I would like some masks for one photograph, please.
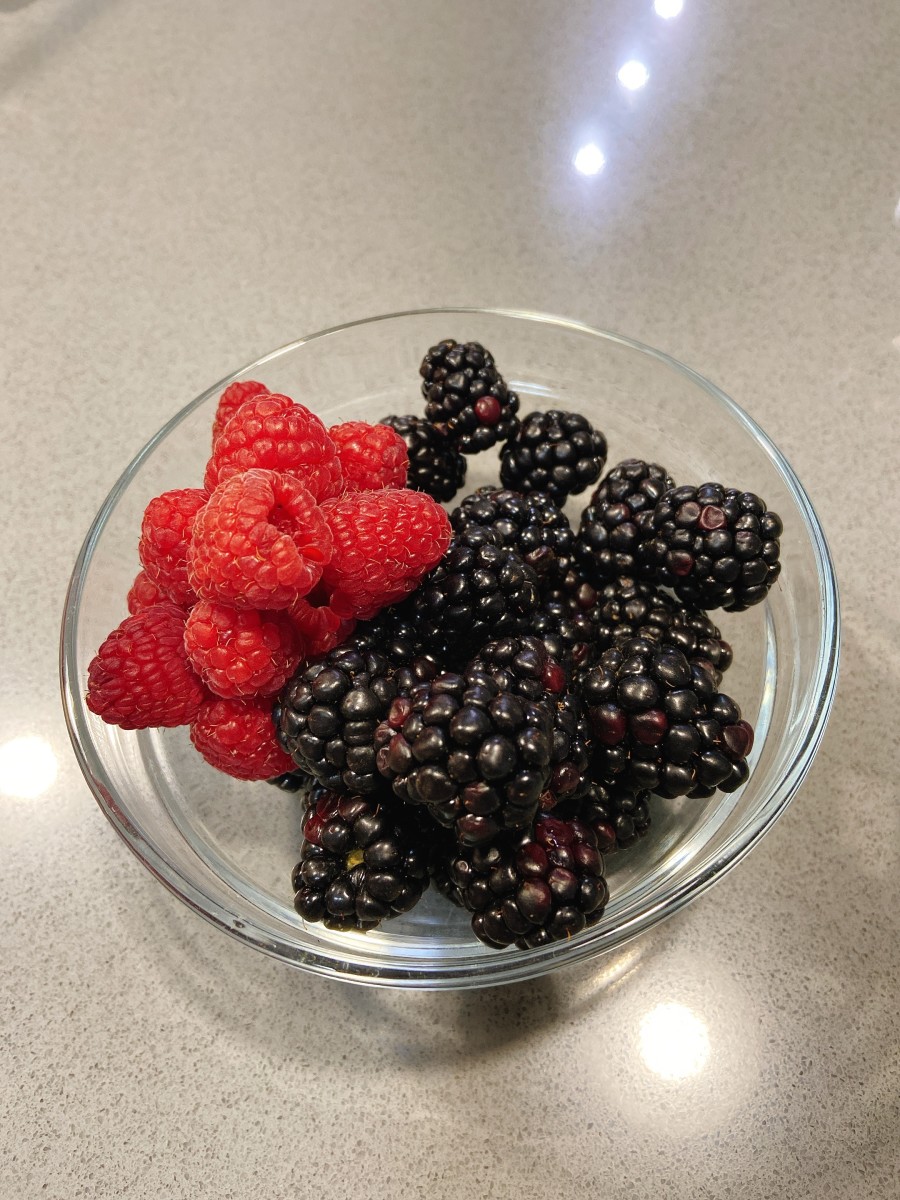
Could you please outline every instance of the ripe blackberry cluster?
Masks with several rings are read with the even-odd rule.
[[[489,527],[469,525],[455,534],[448,551],[440,563],[422,582],[405,607],[404,616],[423,644],[447,662],[461,666],[489,636],[524,630],[539,601],[537,576],[516,551],[503,546],[499,535]]]
[[[515,550],[542,581],[562,579],[572,566],[576,547],[575,536],[568,519],[548,494],[537,492],[527,494],[498,487],[484,487],[469,495],[451,514],[451,524],[456,531],[462,531],[472,525],[491,527],[498,535],[502,546]]]
[[[451,500],[464,483],[466,475],[466,459],[455,447],[454,443],[425,418],[414,414],[403,416],[387,415],[379,422],[395,430],[406,444],[409,465],[406,485],[414,490],[427,493],[442,503]]]
[[[561,798],[581,794],[590,760],[591,736],[584,708],[578,696],[569,689],[569,677],[561,665],[550,655],[544,642],[531,634],[495,640],[485,645],[470,666],[467,677],[471,679],[475,672],[486,674],[505,692],[547,705],[552,717],[552,746],[550,758],[551,772],[540,801],[542,809],[552,809]]]
[[[696,487],[684,486],[665,493],[652,513],[653,534],[643,551],[659,582],[672,588],[682,601],[704,609],[723,608],[730,611],[742,611],[764,599],[780,573],[779,542],[783,529],[779,516],[767,510],[764,502],[753,493],[724,488],[715,482]]]
[[[518,428],[519,397],[508,389],[489,352],[476,342],[461,343],[448,339],[429,349],[421,364],[422,392],[426,400],[426,415],[439,431],[453,441],[462,454],[471,454],[488,449],[512,436]]]
[[[398,618],[392,617],[360,624],[347,641],[337,648],[308,662],[283,690],[272,712],[279,743],[300,771],[329,788],[368,793],[382,785],[375,766],[374,732],[397,694],[406,694],[438,673],[436,661],[425,653],[416,635]]]
[[[717,789],[732,792],[746,780],[749,771],[746,760],[754,735],[732,698],[717,692],[714,677],[703,667],[691,664],[679,650],[636,637],[608,649],[579,682],[595,740],[596,767],[600,778],[672,798],[679,796],[708,797]]]
[[[541,814],[525,836],[502,839],[489,846],[461,847],[452,852],[436,879],[439,888],[456,903],[473,913],[472,928],[478,938],[495,949],[515,945],[522,949],[539,947],[575,935],[599,920],[609,895],[595,832],[578,819],[564,820]]]
[[[453,829],[461,845],[488,843],[504,830],[526,828],[535,816],[551,771],[553,716],[548,706],[505,691],[484,671],[473,669],[465,675],[446,672],[415,690],[409,698],[398,698],[376,732],[377,768],[390,781],[397,796],[408,804],[423,806],[438,824]]]
[[[552,410],[546,412],[532,412],[523,420],[519,429],[507,442],[501,453],[500,479],[505,486],[525,493],[545,492],[558,504],[564,504],[568,496],[580,493],[599,479],[606,460],[607,442],[602,432],[595,430],[587,419],[578,413]]]
[[[732,662],[732,651],[717,627],[705,612],[683,604],[650,583],[623,576],[605,584],[595,593],[596,598],[588,614],[594,630],[594,642],[600,652],[618,643],[638,636],[680,649],[692,664],[703,666],[713,674],[717,684]]]
[[[322,922],[326,927],[342,931],[374,929],[383,920],[412,909],[428,885],[429,844],[413,814],[397,802],[383,786],[379,795],[359,795],[314,788],[303,821],[300,860],[292,873],[295,909],[303,919]]]
[[[471,913],[473,933],[490,947],[532,949],[579,933],[599,920],[608,898],[602,855],[622,852],[649,832],[654,806],[683,795],[697,801],[742,785],[754,736],[737,703],[718,689],[733,652],[707,610],[739,611],[762,601],[778,579],[781,520],[754,494],[714,483],[677,487],[663,466],[633,458],[621,461],[603,477],[607,440],[583,415],[554,409],[518,416],[519,402],[484,345],[447,339],[430,348],[420,366],[423,412],[326,426],[312,411],[254,380],[233,384],[221,395],[203,484],[154,497],[144,513],[139,546],[141,569],[127,598],[130,614],[106,640],[88,669],[87,707],[101,719],[132,728],[189,724],[192,743],[208,762],[236,779],[268,782],[305,803],[302,843],[292,881],[297,914],[337,930],[368,931],[414,906],[433,877],[439,889]],[[444,511],[465,483],[468,455],[494,449],[500,478]],[[574,527],[562,509],[569,498],[597,484]]]
[[[653,569],[642,556],[641,547],[652,535],[652,517],[655,507],[666,491],[674,486],[674,482],[663,467],[636,459],[626,459],[611,470],[595,490],[581,517],[578,533],[580,561],[595,583],[629,575],[653,575]]]

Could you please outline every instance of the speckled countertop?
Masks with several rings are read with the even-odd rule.
[[[704,0],[655,13],[653,0],[310,2],[298,0],[0,0],[0,154],[3,597],[0,775],[0,893],[2,900],[0,1197],[88,1197],[448,1197],[477,1200],[528,1196],[878,1198],[900,1196],[899,830],[896,744],[900,658],[892,529],[897,514],[900,231],[900,7],[892,0],[798,4]],[[751,412],[790,458],[817,506],[835,555],[844,603],[844,668],[833,718],[818,760],[790,811],[749,858],[699,901],[640,943],[636,968],[611,986],[612,962],[494,991],[455,994],[379,993],[301,975],[235,944],[182,907],[126,852],[92,800],[68,745],[56,688],[57,628],[67,576],[90,520],[124,463],[179,406],[229,369],[299,334],[360,315],[432,304],[498,304],[564,313],[653,343],[705,372]],[[616,74],[632,58],[650,72],[644,86],[629,91]]]

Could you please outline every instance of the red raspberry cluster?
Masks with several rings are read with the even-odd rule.
[[[407,490],[408,447],[389,426],[347,421],[328,429],[310,409],[254,380],[232,383],[220,396],[213,426],[212,451],[201,488],[173,489],[151,500],[145,511],[138,548],[141,567],[126,598],[130,614],[104,642],[88,669],[87,706],[104,720],[128,729],[189,724],[192,743],[209,763],[239,779],[267,779],[290,770],[294,764],[276,742],[271,716],[274,697],[305,658],[330,650],[351,634],[356,622],[407,596],[444,554],[451,536],[446,512],[427,494]]]

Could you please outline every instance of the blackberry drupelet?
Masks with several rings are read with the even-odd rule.
[[[485,672],[474,672],[471,677],[445,672],[414,690],[410,697],[398,697],[376,733],[377,768],[392,783],[395,794],[407,803],[424,806],[438,823],[454,830],[461,844],[477,844],[493,839],[501,830],[527,827],[533,819],[550,774],[553,745],[553,718],[548,706],[503,691]]]
[[[540,814],[526,835],[508,836],[490,847],[456,848],[436,876],[436,885],[458,904],[473,913],[472,928],[480,940],[497,949],[514,944],[522,949],[540,946],[575,935],[598,920],[608,900],[608,888],[603,875],[603,863],[592,828],[577,820],[563,820]]]
[[[508,489],[489,486],[479,489],[465,498],[451,514],[451,523],[456,531],[461,531],[472,525],[488,526],[498,533],[501,545],[515,550],[543,581],[558,580],[571,568],[576,550],[575,536],[568,519],[548,494],[535,492],[527,495]]]
[[[448,665],[461,667],[488,637],[523,630],[539,602],[537,577],[516,552],[500,545],[500,537],[494,530],[479,526],[470,526],[455,535],[443,559],[399,610],[401,618],[416,630],[422,645]]]
[[[303,823],[304,838],[299,862],[293,872],[294,906],[299,915],[308,921],[321,921],[328,929],[365,931],[376,927],[382,920],[410,911],[429,884],[429,848],[423,830],[414,813],[402,806],[383,785],[378,794],[359,795],[314,789]]]
[[[605,784],[594,780],[578,799],[563,801],[554,811],[554,815],[564,818],[576,818],[591,827],[597,838],[598,849],[604,854],[629,846],[646,833],[652,823],[648,798],[651,793],[614,783]]]
[[[430,349],[421,363],[422,391],[426,401],[426,417],[465,455],[480,452],[513,435],[518,427],[519,396],[508,389],[489,352],[477,342],[460,343],[448,338]]]
[[[446,502],[452,499],[465,481],[467,463],[465,459],[450,440],[446,437],[426,418],[414,415],[388,415],[379,422],[393,429],[406,443],[409,462],[407,488],[426,493],[441,502]]]
[[[551,410],[547,412],[533,412],[524,418],[517,433],[508,441],[501,452],[500,480],[506,486],[524,493],[545,492],[559,505],[564,504],[568,496],[578,494],[599,479],[606,460],[607,442],[603,433],[595,429],[582,414]]]
[[[667,796],[707,797],[718,788],[729,793],[741,785],[749,773],[746,759],[753,742],[753,730],[731,698],[717,692],[713,676],[705,668],[691,664],[680,651],[641,637],[611,647],[580,679],[580,690],[595,739],[594,777]]]
[[[672,588],[683,602],[705,609],[723,608],[730,611],[742,611],[764,599],[780,573],[779,541],[783,528],[780,518],[755,494],[722,487],[716,483],[706,483],[698,487],[679,487],[666,492],[653,510],[653,536],[641,549],[659,582]]]
[[[674,482],[663,467],[637,459],[627,459],[616,465],[600,483],[582,514],[577,537],[579,560],[590,579],[599,583],[624,575],[652,575],[652,567],[645,562],[640,546],[652,537],[652,513],[657,503]]]

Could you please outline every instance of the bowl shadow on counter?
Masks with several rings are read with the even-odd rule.
[[[365,987],[311,975],[264,958],[197,918],[154,884],[121,911],[121,919],[134,928],[131,940],[136,952],[153,957],[146,967],[171,994],[179,1011],[196,1014],[230,1038],[254,1044],[260,1052],[275,1059],[301,1057],[326,1064],[350,1054],[359,1068],[377,1047],[379,1062],[387,1054],[397,1066],[412,1070],[488,1057],[585,1016],[663,951],[686,915],[680,914],[615,951],[584,963],[564,966],[534,980],[497,987],[458,991],[410,990]]]

